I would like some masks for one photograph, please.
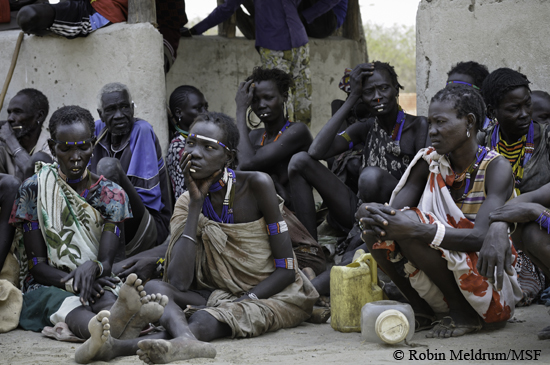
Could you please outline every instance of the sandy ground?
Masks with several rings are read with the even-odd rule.
[[[490,331],[485,330],[458,338],[442,340],[425,338],[425,332],[416,333],[411,342],[427,346],[410,347],[403,345],[383,345],[363,342],[359,333],[341,333],[333,330],[329,324],[317,325],[305,323],[295,328],[282,330],[251,339],[222,339],[213,342],[217,350],[217,357],[213,359],[199,359],[176,362],[180,364],[260,364],[264,363],[285,364],[325,364],[340,363],[357,364],[372,363],[376,364],[412,362],[419,363],[441,363],[444,358],[448,361],[462,352],[462,363],[474,363],[499,364],[516,363],[522,355],[524,362],[550,364],[550,340],[540,341],[537,337],[537,332],[550,324],[550,318],[547,308],[540,304],[525,308],[516,308],[515,319],[525,322],[517,323],[509,323],[502,329]],[[0,364],[74,364],[74,351],[78,345],[60,342],[43,337],[37,333],[16,330],[6,334],[0,334]],[[503,361],[469,360],[465,357],[472,353],[502,353],[509,358]],[[137,356],[114,359],[112,364],[140,364]],[[403,360],[395,360],[402,355]]]

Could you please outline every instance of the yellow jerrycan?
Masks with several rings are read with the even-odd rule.
[[[361,332],[361,309],[366,303],[381,300],[383,299],[383,290],[378,286],[377,269],[377,265],[370,253],[365,253],[364,250],[357,250],[354,256],[354,261],[346,266],[333,266],[330,273],[331,326],[335,330],[342,332]]]

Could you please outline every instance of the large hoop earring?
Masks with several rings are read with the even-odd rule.
[[[470,138],[470,132],[471,131],[467,130],[467,137]]]
[[[251,117],[252,111],[253,113],[252,109],[249,109],[248,112],[247,117],[247,121],[249,125],[253,128],[256,128],[260,125],[261,121],[256,124],[252,123]]]

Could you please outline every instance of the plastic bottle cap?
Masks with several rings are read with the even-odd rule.
[[[378,316],[375,325],[375,330],[380,339],[389,344],[394,344],[403,341],[406,337],[409,331],[409,324],[405,315],[401,312],[395,309],[391,309],[383,312]]]

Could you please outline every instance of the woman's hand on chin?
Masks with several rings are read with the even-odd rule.
[[[189,193],[190,198],[190,202],[198,202],[202,203],[207,195],[210,187],[215,181],[219,179],[222,173],[222,169],[218,170],[208,177],[204,179],[196,180],[191,176],[191,155],[186,152],[183,153],[181,165],[183,169],[185,182]]]

